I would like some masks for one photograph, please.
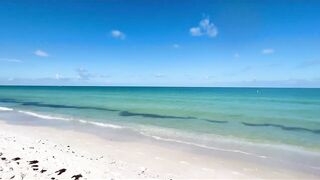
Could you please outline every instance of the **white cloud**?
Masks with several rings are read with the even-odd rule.
[[[111,36],[114,38],[118,39],[122,39],[122,40],[126,38],[126,35],[122,32],[118,30],[112,30],[111,32]]]
[[[0,58],[0,61],[3,62],[17,63],[23,62],[22,61],[18,59],[4,58]]]
[[[205,36],[203,35],[210,37],[216,37],[218,34],[218,30],[216,26],[211,22],[209,18],[205,18],[200,21],[198,26],[197,27],[193,27],[189,30],[191,35],[194,36]]]
[[[34,55],[42,57],[47,57],[50,55],[48,53],[42,50],[38,49],[39,50],[34,51]]]
[[[275,50],[271,48],[266,48],[268,49],[263,49],[261,52],[261,53],[266,55],[275,53]]]
[[[60,80],[62,77],[61,75],[57,73],[56,75],[55,73],[55,78],[56,80]]]
[[[76,69],[77,74],[79,79],[86,80],[88,80],[92,77],[94,76],[92,74],[88,72],[88,70],[81,68],[77,68],[79,69]]]
[[[190,27],[190,32],[192,36],[199,36],[203,35],[200,28],[198,27],[192,27],[191,29]]]
[[[158,73],[153,76],[157,78],[161,78],[165,77],[165,75],[160,73]]]
[[[180,48],[181,46],[178,44],[173,44],[172,47],[176,49]]]
[[[107,83],[103,83],[107,80],[108,76],[95,73],[92,73],[85,69],[81,68],[77,69],[76,70],[77,76],[64,76],[59,73],[56,73],[49,77],[28,78],[14,77],[1,77],[1,74],[0,77],[0,84],[13,85],[104,85]]]
[[[216,77],[212,75],[208,75],[203,78],[210,80],[208,79],[214,79]]]
[[[86,80],[97,79],[101,78],[102,79],[109,78],[110,76],[102,74],[96,73],[92,73],[90,72],[86,69],[82,68],[78,68],[77,70],[76,68],[77,78],[77,79],[82,80]],[[61,76],[60,77],[61,79]]]

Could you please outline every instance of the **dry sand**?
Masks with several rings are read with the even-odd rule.
[[[241,179],[275,178],[280,179],[286,178],[295,179],[315,179],[315,177],[304,174],[269,168],[248,163],[236,162],[217,157],[209,157],[162,146],[150,143],[128,142],[121,142],[103,138],[94,135],[76,131],[46,127],[13,125],[7,124],[3,121],[0,121],[0,179],[136,179],[140,178],[157,179]]]

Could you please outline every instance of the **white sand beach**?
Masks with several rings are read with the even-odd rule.
[[[129,142],[121,142],[99,137],[95,135],[71,130],[67,130],[48,127],[15,125],[7,124],[3,121],[0,122],[0,178],[3,179],[138,179],[142,178],[153,179],[250,179],[256,179],[260,178],[265,179],[273,178],[282,179],[286,178],[295,179],[316,179],[316,177],[308,174],[266,167],[255,164],[227,160],[219,157],[211,157],[160,146],[156,144],[149,143]]]
[[[0,0],[0,180],[107,180],[130,179],[193,180],[320,180],[320,22],[320,0],[22,0]]]

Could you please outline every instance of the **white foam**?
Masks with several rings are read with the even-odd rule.
[[[5,107],[0,107],[0,111],[12,111],[13,109]]]
[[[58,120],[71,121],[72,119],[60,117],[53,116],[40,114],[32,112],[26,111],[18,111],[18,112],[32,116],[44,119]]]
[[[102,127],[105,127],[117,129],[122,129],[123,127],[116,125],[104,123],[91,121],[81,120],[78,121],[82,123],[90,124]]]
[[[18,111],[18,112],[32,116],[44,119],[56,120],[71,121],[77,121],[81,123],[96,125],[97,126],[110,128],[119,129],[123,128],[123,127],[116,125],[104,123],[100,122],[88,121],[80,119],[67,118],[54,116],[39,114],[34,112],[26,111]]]
[[[150,135],[146,133],[142,132],[139,133],[145,136],[151,137],[157,140],[160,140],[165,141],[178,143],[183,144],[191,145],[203,148],[219,151],[228,152],[239,153],[241,154],[253,156],[261,158],[267,158],[266,156],[255,154],[239,150],[235,149],[224,149],[216,147],[208,146],[201,144],[199,144],[191,142],[183,141],[175,139],[165,138],[164,138],[157,136]]]

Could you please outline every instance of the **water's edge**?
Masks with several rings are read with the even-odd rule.
[[[210,146],[197,142],[187,141],[183,139],[174,139],[166,137],[157,136],[144,131],[114,124],[110,124],[85,120],[85,119],[68,118],[43,114],[35,112],[17,110],[6,107],[0,107],[0,119],[4,120],[8,119],[8,123],[13,121],[16,122],[15,118],[20,119],[19,122],[23,124],[25,120],[34,118],[41,121],[37,121],[31,125],[35,125],[40,124],[51,127],[50,121],[59,122],[63,122],[63,127],[77,124],[86,128],[90,125],[90,129],[99,129],[98,131],[94,130],[91,130],[90,133],[97,134],[102,136],[109,131],[116,132],[117,135],[121,134],[126,136],[127,132],[130,131],[131,135],[139,137],[133,140],[141,139],[140,135],[141,135],[148,139],[152,139],[161,143],[177,144],[183,146],[199,149],[200,152],[205,152],[209,154],[220,155],[227,157],[236,157],[240,159],[246,159],[255,162],[259,162],[265,164],[281,163],[283,167],[290,166],[289,168],[297,169],[318,175],[318,172],[320,168],[320,154],[316,152],[306,151],[306,150],[288,146],[281,146],[262,144],[257,144],[245,142],[238,142],[220,139],[214,143],[218,146]],[[294,155],[296,159],[290,159]],[[62,126],[55,126],[61,128]],[[286,156],[282,153],[285,152]],[[132,132],[136,133],[133,135]],[[33,122],[31,121],[27,123]]]

